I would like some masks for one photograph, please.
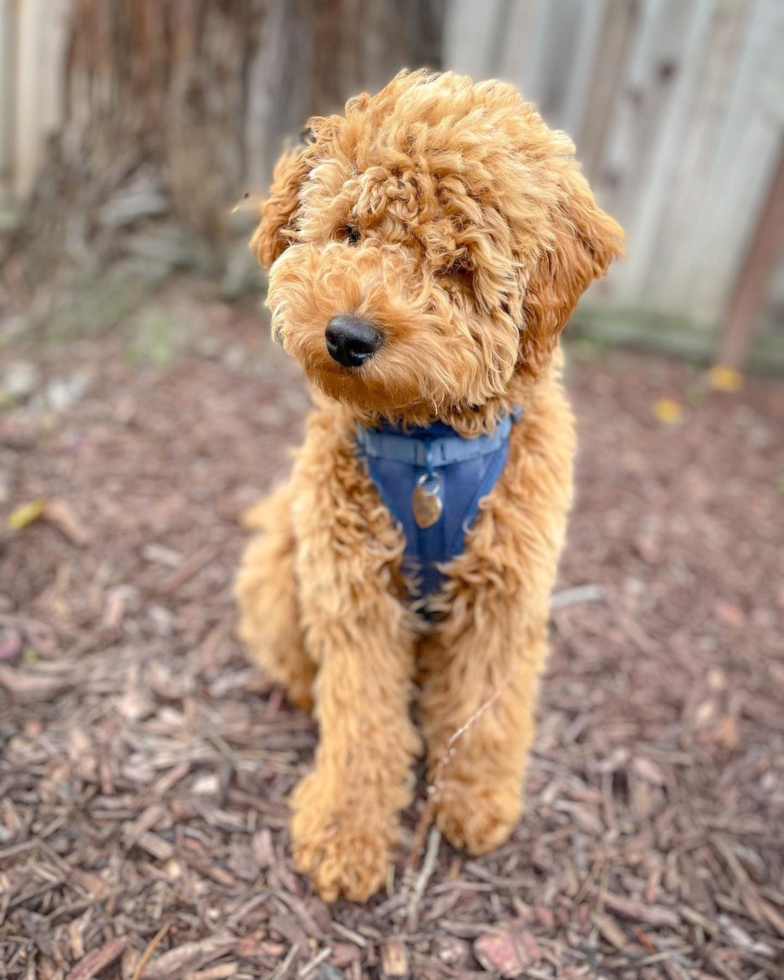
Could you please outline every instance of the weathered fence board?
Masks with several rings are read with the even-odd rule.
[[[673,310],[686,308],[691,284],[690,242],[700,221],[706,189],[706,178],[714,162],[717,142],[732,93],[734,75],[726,67],[737,62],[746,40],[753,5],[737,0],[721,0],[709,26],[703,53],[702,69],[691,98],[691,109],[680,139],[680,162],[674,173],[666,200],[662,202],[662,217],[661,240],[677,243],[676,247],[658,250],[657,273],[661,294]]]
[[[15,134],[15,87],[16,77],[15,54],[15,0],[0,0],[0,205],[4,198],[11,196],[13,189]]]
[[[700,214],[688,240],[689,251],[684,256],[688,274],[682,299],[684,307],[696,317],[712,322],[716,320],[728,299],[760,215],[777,157],[784,116],[784,60],[781,56],[781,42],[784,29],[784,7],[779,0],[757,0],[735,68],[732,92],[714,148],[712,165],[703,178],[704,190]]]
[[[784,4],[779,0],[537,0],[512,3],[456,0],[452,17],[463,27],[449,33],[445,62],[461,72],[487,68],[493,38],[496,73],[517,84],[550,124],[565,129],[576,139],[579,155],[603,205],[626,227],[628,241],[627,259],[614,269],[608,282],[590,294],[588,302],[634,315],[634,311],[676,321],[713,336],[725,313],[764,207],[784,123]]]
[[[41,164],[47,138],[58,127],[62,112],[62,86],[66,20],[70,0],[4,0],[0,16],[6,43],[0,46],[0,73],[4,94],[2,98],[7,105],[5,112],[9,145],[6,151],[10,190],[23,197],[30,189]]]

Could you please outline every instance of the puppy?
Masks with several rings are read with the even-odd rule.
[[[495,81],[478,84],[452,73],[402,72],[378,95],[349,100],[344,115],[311,119],[307,144],[279,160],[253,245],[268,274],[273,335],[302,366],[313,389],[314,407],[289,482],[254,510],[251,522],[261,531],[248,546],[237,581],[242,639],[265,670],[303,708],[314,706],[321,733],[314,768],[291,798],[293,858],[325,899],[365,900],[384,883],[402,809],[412,800],[412,762],[424,741],[431,780],[454,734],[465,727],[439,774],[434,818],[449,843],[479,855],[506,841],[521,815],[526,759],[532,739],[538,678],[547,656],[548,605],[572,496],[573,418],[562,387],[559,336],[582,292],[622,252],[623,232],[596,204],[564,133],[551,131],[512,86]],[[409,714],[415,693],[419,726]]]

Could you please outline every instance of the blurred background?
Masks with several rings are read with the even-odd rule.
[[[778,977],[784,956],[784,519],[784,3],[767,0],[0,0],[0,977],[283,978],[609,977],[726,980]],[[587,293],[566,333],[568,386],[580,424],[576,504],[552,609],[552,649],[528,784],[528,811],[508,847],[470,861],[433,839],[417,906],[401,897],[401,878],[425,795],[405,814],[402,842],[386,892],[365,908],[323,905],[294,873],[288,859],[286,797],[311,762],[316,728],[247,664],[237,642],[231,582],[246,536],[241,515],[288,471],[309,402],[298,368],[269,342],[263,278],[246,246],[276,157],[312,114],[330,113],[359,90],[377,91],[401,68],[423,66],[507,79],[571,137],[600,202],[627,229],[628,256]]]
[[[297,134],[310,114],[336,111],[352,93],[379,89],[401,66],[451,68],[479,78],[498,77],[514,82],[551,125],[568,131],[601,202],[627,229],[629,258],[583,306],[579,322],[611,340],[640,343],[740,366],[748,361],[771,370],[784,364],[784,267],[779,230],[782,224],[783,10],[776,0],[393,0],[364,4],[354,0],[267,2],[256,0],[156,4],[139,0],[3,0],[0,8],[0,203],[5,233],[18,226],[12,242],[28,289],[52,280],[53,270],[64,265],[84,276],[131,258],[142,278],[188,267],[223,275],[224,290],[233,295],[252,286],[243,244],[247,224],[230,212],[245,191],[263,193],[284,137]]]

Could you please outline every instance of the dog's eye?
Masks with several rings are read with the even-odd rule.
[[[354,226],[346,225],[339,230],[339,237],[350,244],[358,244],[361,239],[361,234],[358,228]]]

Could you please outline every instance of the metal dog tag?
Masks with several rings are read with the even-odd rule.
[[[419,528],[426,529],[437,523],[441,516],[443,509],[443,502],[440,494],[442,483],[440,475],[436,474],[423,474],[419,479],[412,493],[412,509],[415,521]]]

